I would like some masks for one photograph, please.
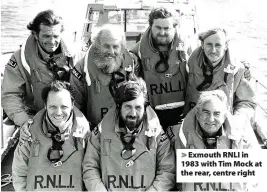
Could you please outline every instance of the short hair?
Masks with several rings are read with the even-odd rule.
[[[225,105],[226,110],[228,110],[228,105],[229,107],[226,94],[221,90],[214,90],[210,91],[205,91],[201,92],[198,100],[196,106],[196,114],[199,115],[205,103],[210,102],[212,99],[217,98]]]
[[[65,89],[66,90],[70,93],[71,100],[72,102],[74,101],[74,97],[73,95],[74,91],[70,85],[70,83],[63,81],[56,80],[54,81],[49,85],[44,88],[43,89],[41,94],[43,102],[46,103],[47,101],[48,96],[51,91],[56,92],[57,92],[61,91]]]
[[[46,10],[39,13],[37,15],[27,26],[27,28],[33,32],[33,31],[37,33],[37,35],[40,31],[40,25],[42,24],[48,26],[52,26],[56,25],[61,24],[61,32],[65,31],[64,30],[64,27],[62,17],[58,15],[52,10],[48,9],[50,10]]]
[[[92,38],[96,47],[99,49],[100,48],[100,44],[103,32],[104,33],[106,33],[110,35],[111,37],[120,39],[121,41],[121,47],[126,49],[126,39],[124,31],[122,27],[116,25],[106,24],[102,26],[95,32],[97,33],[92,34]]]
[[[226,30],[222,28],[214,28],[210,29],[199,34],[198,36],[199,40],[203,43],[205,39],[212,35],[219,33],[217,32],[222,32],[224,33],[226,38],[226,42],[230,41],[229,40],[228,38],[228,34]]]
[[[154,21],[154,19],[162,19],[173,18],[173,27],[176,27],[179,23],[179,15],[176,10],[169,8],[168,9],[165,7],[158,7],[153,9],[152,9],[149,15],[149,26],[152,26]]]
[[[112,81],[110,86],[113,86],[112,90],[111,88],[111,93],[117,106],[121,107],[124,102],[131,101],[139,97],[141,93],[142,94],[143,94],[145,102],[144,105],[147,106],[148,104],[148,97],[146,84],[144,80],[142,78],[136,77],[136,75],[132,73],[127,73],[124,81],[120,83],[119,82],[117,87],[116,84],[115,86],[116,82]]]

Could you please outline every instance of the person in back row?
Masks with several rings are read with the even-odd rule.
[[[90,129],[89,124],[84,116],[74,105],[74,99],[72,95],[72,91],[69,82],[53,81],[51,85],[44,88],[42,92],[42,98],[45,104],[45,108],[38,112],[30,123],[30,130],[32,137],[32,141],[19,142],[15,151],[12,168],[13,184],[16,191],[79,191],[83,190],[82,173],[82,160],[84,156],[84,151]]]
[[[162,129],[156,114],[148,104],[147,89],[143,79],[130,75],[126,80],[120,83],[116,80],[111,82],[113,96],[116,104],[110,109],[101,122],[90,134],[85,156],[83,162],[83,180],[88,191],[126,191],[130,190],[141,191],[166,191],[171,189],[175,184],[175,159],[174,152],[171,148],[170,143],[166,134]]]

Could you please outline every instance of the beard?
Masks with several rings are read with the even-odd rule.
[[[104,53],[96,47],[91,47],[94,49],[93,52],[93,57],[92,59],[95,64],[96,64],[97,68],[101,69],[103,73],[108,74],[110,74],[114,72],[119,71],[117,70],[121,67],[123,55],[122,51],[120,54],[114,53],[115,54],[108,53]]]
[[[172,41],[174,38],[174,34],[164,34],[166,35],[154,34],[152,32],[152,35],[153,41],[155,45],[162,46],[169,45]]]
[[[124,125],[125,126],[131,131],[138,128],[142,122],[144,118],[144,114],[142,117],[138,116],[134,116],[128,115],[125,117],[124,118],[120,112],[120,120],[122,120],[122,122]]]

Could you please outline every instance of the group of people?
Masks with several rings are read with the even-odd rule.
[[[201,46],[193,50],[179,34],[179,17],[176,12],[163,7],[153,8],[149,16],[149,26],[142,36],[140,41],[129,51],[126,47],[126,40],[124,32],[118,28],[110,25],[105,25],[100,28],[86,54],[73,54],[61,38],[64,30],[62,19],[51,10],[40,12],[27,27],[32,31],[25,44],[13,54],[6,66],[2,86],[2,106],[6,114],[20,130],[20,140],[15,151],[12,169],[14,187],[16,191],[78,190],[99,191],[152,190],[167,191],[175,188],[176,182],[175,149],[230,149],[259,148],[250,123],[254,115],[256,105],[254,92],[249,83],[249,70],[232,57],[228,44],[229,39],[226,30],[219,28],[211,29],[199,35]],[[183,191],[194,191],[192,185],[184,183],[176,186]],[[236,190],[244,191],[247,186],[234,185]]]

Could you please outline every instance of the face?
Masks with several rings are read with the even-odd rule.
[[[211,63],[216,63],[216,62],[221,60],[223,57],[228,46],[226,40],[225,34],[223,32],[219,32],[217,33],[212,35],[206,38],[203,43],[202,46],[203,49],[205,54]]]
[[[103,33],[101,37],[99,50],[97,50],[98,54],[96,54],[95,61],[96,64],[98,68],[100,68],[103,72],[104,73],[108,74],[112,73],[116,71],[120,68],[122,59],[122,50],[121,39],[115,38],[112,35]]]
[[[137,98],[131,101],[125,102],[122,104],[121,111],[121,117],[125,124],[128,129],[132,130],[138,127],[141,123],[143,119],[144,113],[144,106],[145,100],[143,94],[139,94],[141,95]]]
[[[154,19],[153,22],[151,29],[152,33],[152,38],[153,38],[156,45],[165,46],[163,45],[168,45],[173,40],[175,32],[175,28],[173,26],[173,19],[171,18],[167,18],[165,19]]]
[[[71,114],[71,112],[73,108],[73,102],[72,104],[70,93],[66,90],[64,89],[58,92],[50,91],[48,95],[47,102],[45,106],[49,118],[55,126],[59,127],[59,128],[63,126],[69,118]]]
[[[40,26],[40,30],[38,34],[36,32],[34,35],[35,37],[38,41],[41,47],[48,53],[52,53],[59,47],[62,35],[61,29],[61,25],[60,24],[52,26],[48,26],[41,24]]]
[[[208,102],[204,103],[203,107],[199,112],[197,115],[197,119],[202,129],[211,136],[217,133],[217,132],[220,128],[224,122],[226,117],[226,107],[219,99],[215,98],[214,99]]]

